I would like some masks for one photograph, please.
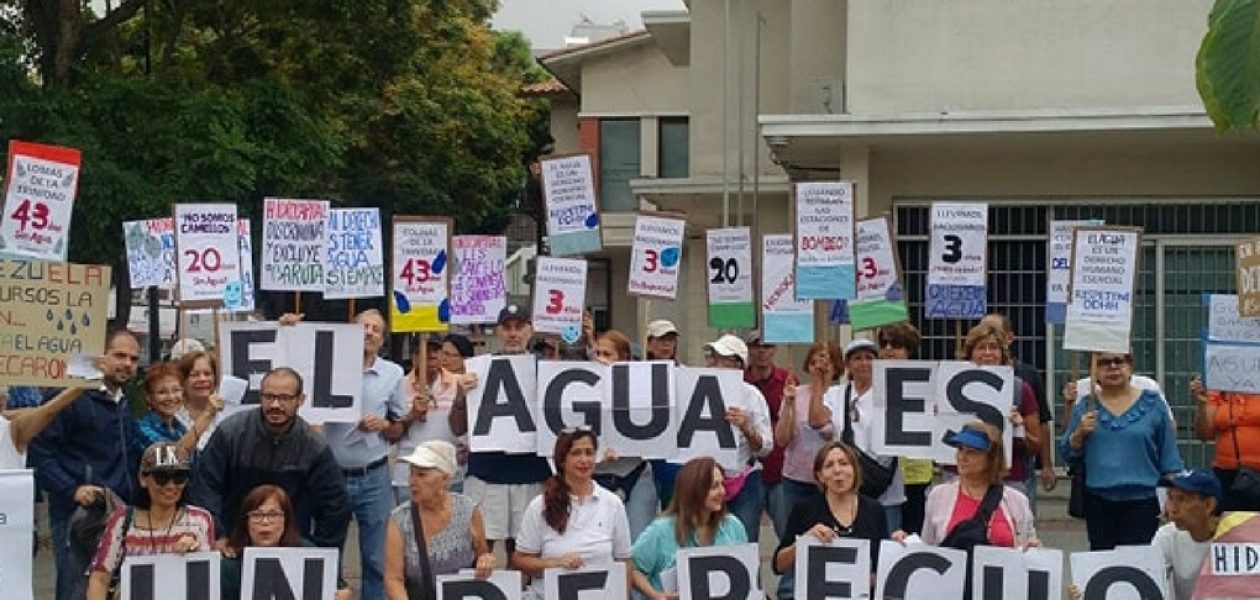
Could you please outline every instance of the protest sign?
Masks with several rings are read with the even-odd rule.
[[[221,597],[220,587],[221,555],[217,550],[183,554],[172,553],[149,555],[126,554],[120,569],[120,591],[119,600],[210,600]]]
[[[1238,303],[1238,311],[1241,316],[1248,317],[1260,317],[1260,238],[1253,238],[1236,244],[1236,252]]]
[[[692,458],[711,457],[722,467],[729,470],[738,470],[744,467],[738,460],[738,434],[735,428],[724,419],[727,408],[739,407],[747,411],[749,407],[741,371],[730,369],[710,369],[686,368],[676,370],[675,376],[678,388],[676,418],[678,430],[678,452],[672,460],[678,463],[684,463]]]
[[[537,256],[536,261],[531,317],[534,332],[557,334],[567,343],[576,343],[581,336],[583,314],[585,303],[588,266],[586,260]]]
[[[240,280],[236,206],[232,204],[176,204],[173,209],[175,230],[176,261],[179,303],[184,308],[220,307],[228,283]]]
[[[1119,546],[1115,550],[1071,553],[1069,558],[1073,585],[1080,591],[1082,600],[1159,600],[1169,598],[1162,551],[1157,547],[1148,545]]]
[[[747,227],[708,229],[706,235],[708,318],[710,327],[721,329],[730,328],[750,328],[756,325],[752,276],[753,272],[751,230]]]
[[[590,154],[569,155],[549,157],[540,161],[542,186],[545,201],[547,242],[552,256],[566,256],[599,251],[602,246],[600,227],[600,218]]]
[[[328,224],[329,201],[265,198],[262,242],[261,285],[263,290],[282,291],[302,291],[323,292],[325,287],[325,259],[329,242]]]
[[[934,319],[954,318],[965,319],[981,319],[987,311],[986,284],[988,210],[987,204],[932,203],[929,251],[929,265],[926,282],[925,318]]]
[[[829,544],[822,543],[811,535],[796,536],[795,551],[794,578],[796,597],[808,600],[822,600],[828,598],[862,598],[869,597],[871,566],[870,541],[865,539],[837,537]]]
[[[0,260],[0,384],[57,387],[98,387],[99,381],[88,381],[71,376],[67,371],[67,364],[75,355],[98,356],[104,353],[111,268],[107,266],[51,262],[15,258]]]
[[[516,454],[535,454],[537,447],[536,435],[538,428],[534,417],[536,402],[536,371],[535,358],[531,355],[481,355],[466,361],[467,372],[477,375],[478,386],[469,392],[467,402],[469,430],[469,446],[472,452],[498,451]]]
[[[590,597],[605,599],[614,599],[628,598],[628,583],[626,566],[619,562],[605,565],[586,565],[578,569],[552,568],[544,570],[543,578],[544,600],[579,600]]]
[[[1208,308],[1208,315],[1207,340],[1211,342],[1260,343],[1260,318],[1243,317],[1239,312],[1240,301],[1236,295],[1228,294],[1205,294],[1205,303]]]
[[[1068,350],[1128,353],[1141,243],[1141,228],[1119,227],[1089,226],[1074,229],[1069,293],[1070,298],[1065,317],[1064,349]]]
[[[900,279],[901,269],[888,218],[884,215],[857,221],[856,227],[856,242],[857,264],[855,298],[846,302],[843,307],[854,330],[865,330],[908,320],[909,316],[904,294],[904,286]]]
[[[1063,554],[1061,550],[1044,548],[1023,549],[978,545],[973,550],[972,580],[973,584],[973,599],[978,600],[1048,600],[1059,597],[1063,582]]]
[[[451,324],[470,324],[493,323],[506,304],[506,275],[507,241],[505,236],[466,235],[453,237],[454,271],[451,283]]]
[[[324,294],[324,299],[361,298],[376,298],[384,295],[385,273],[380,215],[378,208],[340,208],[328,212]]]
[[[5,597],[11,600],[33,600],[33,561],[31,547],[34,529],[34,487],[33,470],[0,470],[0,589],[5,590]]]
[[[484,579],[476,576],[472,570],[464,570],[457,574],[436,576],[436,584],[437,600],[522,600],[522,578],[520,571],[508,570],[494,570]]]
[[[243,406],[257,406],[263,376],[272,369],[283,366],[292,368],[301,375],[306,399],[299,409],[299,415],[312,424],[331,422],[357,423],[362,417],[362,386],[363,326],[356,324],[306,322],[284,327],[274,322],[221,322],[219,326],[221,344],[220,361],[224,373],[249,381],[249,389],[242,401]]]
[[[1227,512],[1222,515],[1208,554],[1199,572],[1199,576],[1194,589],[1193,600],[1242,600],[1254,598],[1260,582],[1260,549],[1255,542],[1260,539],[1260,513],[1250,512]]]
[[[450,242],[453,226],[451,219],[395,216],[393,222],[390,330],[395,333],[410,332],[446,331],[450,316],[448,267]]]
[[[788,234],[763,236],[763,245],[761,289],[761,303],[763,338],[766,343],[813,343],[813,305],[811,301],[798,299],[795,292],[794,253],[795,242],[792,235]]]
[[[339,552],[336,548],[288,547],[250,547],[245,548],[241,562],[241,592],[243,598],[291,598],[303,600],[333,600],[336,592],[339,566]]]
[[[1046,318],[1047,323],[1062,325],[1065,321],[1071,266],[1071,260],[1075,226],[1094,226],[1103,224],[1102,220],[1050,221],[1050,235],[1048,253]]]
[[[226,306],[229,310],[239,312],[252,312],[255,308],[255,280],[253,262],[251,228],[251,222],[247,219],[237,219],[237,237],[240,266],[239,270],[241,294],[239,305],[234,308]],[[225,297],[225,305],[228,304]]]
[[[4,209],[0,219],[0,254],[63,262],[67,260],[69,231],[73,206],[78,189],[81,154],[78,149],[10,140]]]
[[[621,456],[635,456],[647,459],[671,459],[677,454],[678,422],[672,417],[676,410],[676,369],[670,361],[649,361],[645,362],[621,362],[612,364],[603,385],[603,405],[608,408],[603,412],[601,439],[610,447],[616,448]]]
[[[845,181],[827,182],[799,182],[794,184],[795,210],[795,260],[796,296],[800,299],[852,299],[855,292],[854,216],[853,183]]]
[[[175,284],[174,220],[170,218],[162,218],[124,222],[123,227],[130,285],[135,289],[153,286],[173,288]]]
[[[759,582],[760,564],[758,545],[748,544],[703,547],[679,549],[676,556],[679,597],[690,600],[747,599],[765,597]]]
[[[684,218],[672,218],[641,214],[636,217],[628,280],[628,294],[641,296],[674,299],[677,294],[686,222]]]
[[[1229,392],[1252,393],[1260,393],[1260,346],[1209,342],[1204,345],[1204,383],[1207,389]]]
[[[967,567],[967,553],[963,550],[917,544],[903,544],[889,540],[883,540],[880,547],[875,598],[917,599],[922,598],[962,598]]]

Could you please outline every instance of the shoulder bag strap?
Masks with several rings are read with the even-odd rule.
[[[413,501],[411,505],[411,515],[414,533],[419,555],[419,561],[422,571],[422,584],[427,598],[432,599],[436,598],[436,587],[435,578],[428,555],[426,542],[418,507]]]
[[[843,424],[843,429],[841,437],[842,441],[851,447],[854,447],[854,437],[851,425],[852,423],[852,408],[851,404],[852,398],[852,383],[847,383],[845,389],[844,401],[842,409],[844,411]]]
[[[977,512],[973,517],[984,529],[986,533],[985,537],[988,538],[988,533],[989,522],[999,505],[1003,495],[1003,484],[991,484],[986,493]]]
[[[1237,424],[1235,418],[1232,399],[1229,392],[1223,393],[1223,398],[1228,405],[1229,415],[1229,421],[1234,450],[1236,461],[1236,469],[1241,470],[1243,466],[1241,461],[1240,450],[1237,435]]]

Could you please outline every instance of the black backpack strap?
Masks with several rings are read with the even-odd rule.
[[[997,509],[1003,497],[1003,484],[991,484],[987,491],[977,512],[973,518],[977,520],[980,524],[985,526],[987,531],[988,523]]]
[[[418,549],[420,566],[423,572],[423,577],[421,584],[427,598],[436,598],[436,589],[435,574],[432,569],[428,554],[428,550],[418,506],[413,501],[410,512],[413,524],[413,530]]]

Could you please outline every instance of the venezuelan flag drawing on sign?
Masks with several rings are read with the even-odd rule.
[[[390,309],[391,331],[395,333],[416,332],[442,332],[447,330],[450,318],[449,286],[451,265],[449,260],[452,223],[450,219],[400,216],[393,220],[391,295]]]

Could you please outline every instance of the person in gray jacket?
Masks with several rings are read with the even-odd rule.
[[[190,502],[207,509],[214,515],[216,531],[229,533],[245,496],[258,485],[271,484],[280,487],[293,499],[299,533],[317,546],[339,548],[343,545],[350,517],[349,502],[341,470],[325,441],[296,413],[305,400],[301,376],[291,368],[282,367],[268,371],[261,383],[259,408],[239,412],[225,419],[214,433],[197,461],[188,493]],[[226,538],[219,538],[218,545],[221,550],[227,547]]]

